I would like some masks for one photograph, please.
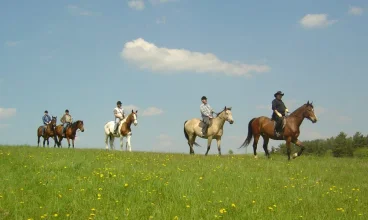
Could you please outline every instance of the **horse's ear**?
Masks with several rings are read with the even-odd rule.
[[[225,110],[228,108],[225,106],[224,109]]]
[[[309,105],[310,104],[308,99],[307,105]]]
[[[139,110],[136,110],[136,114],[138,111]]]
[[[133,109],[132,108],[132,113],[134,113]]]

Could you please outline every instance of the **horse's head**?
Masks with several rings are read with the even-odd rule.
[[[82,132],[84,132],[84,124],[82,120],[78,120],[80,121],[77,121],[77,129],[78,129]]]
[[[304,105],[305,109],[303,115],[303,116],[311,121],[313,122],[311,123],[316,123],[317,121],[318,120],[316,115],[314,111],[313,103],[309,103],[309,101]]]
[[[223,111],[226,122],[227,121],[231,124],[235,123],[234,122],[231,110],[233,108],[231,107],[226,107],[226,105]]]
[[[57,116],[52,116],[51,125],[54,129],[56,126],[57,120]]]
[[[132,117],[131,120],[136,127],[138,123],[137,118],[137,114],[138,110],[137,109],[134,113],[133,109],[129,117]]]

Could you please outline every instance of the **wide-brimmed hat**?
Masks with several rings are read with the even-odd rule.
[[[206,96],[202,96],[201,100],[207,100],[207,97]]]
[[[274,95],[275,98],[278,94],[279,95],[284,96],[284,93],[280,92],[282,91],[277,91]]]

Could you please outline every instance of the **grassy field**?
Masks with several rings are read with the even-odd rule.
[[[205,149],[196,149],[203,154],[191,156],[187,154],[169,154],[96,150],[40,148],[32,147],[13,147],[1,146],[0,151],[0,219],[165,219],[342,219],[368,219],[368,160],[360,159],[304,156],[288,162],[286,156],[274,156],[270,161],[261,154],[257,160],[247,155],[203,156]]]

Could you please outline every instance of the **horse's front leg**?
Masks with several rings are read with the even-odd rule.
[[[207,150],[205,154],[206,157],[210,149],[210,147],[212,140],[212,136],[209,136],[208,139]]]
[[[291,137],[287,137],[286,142],[287,151],[288,159],[290,162],[291,148]]]
[[[217,144],[218,152],[219,156],[221,156],[221,137],[217,137],[216,140],[217,140]]]
[[[72,140],[72,145],[74,149],[74,137]]]
[[[126,147],[129,152],[131,152],[131,136],[129,133],[127,136],[127,140]]]
[[[68,148],[70,148],[70,140],[67,136]]]
[[[122,152],[124,150],[123,147],[123,138],[125,137],[121,136],[120,139],[120,145]]]
[[[303,152],[305,149],[305,147],[304,147],[302,142],[297,139],[295,140],[293,140],[292,143],[293,143],[300,147],[300,151],[298,153],[294,153],[292,158],[294,159],[299,156],[301,156]]]

